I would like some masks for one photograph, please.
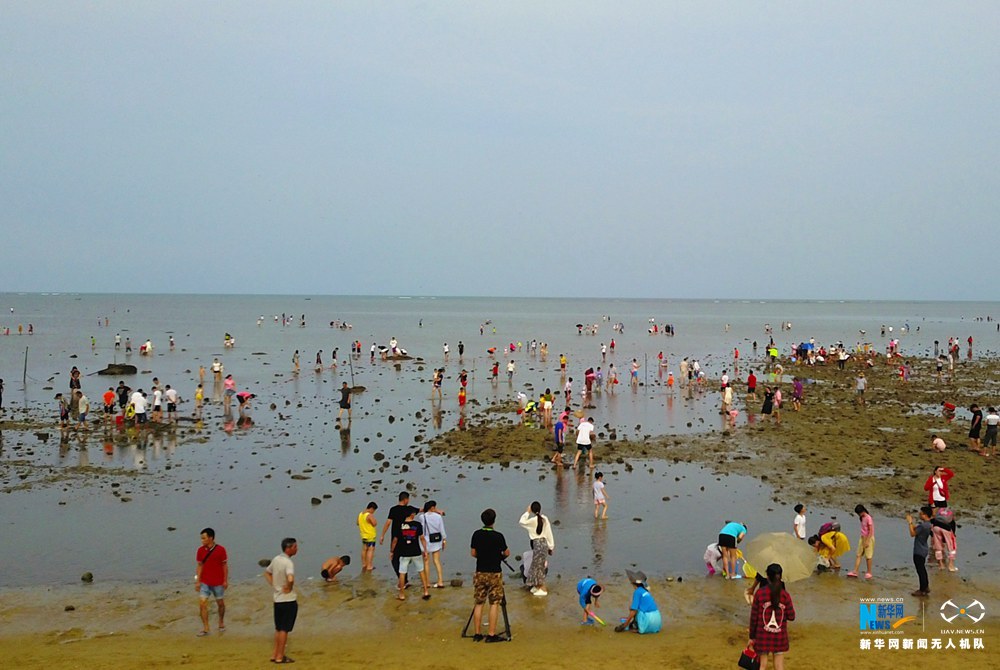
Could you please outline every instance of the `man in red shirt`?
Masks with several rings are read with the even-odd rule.
[[[197,563],[195,579],[196,583],[195,590],[199,593],[200,601],[200,614],[204,629],[198,633],[198,637],[203,637],[209,635],[209,598],[213,595],[218,605],[219,621],[219,632],[225,632],[224,617],[225,613],[224,592],[228,585],[228,558],[225,548],[215,543],[215,531],[211,528],[206,528],[201,531],[201,545],[197,551],[196,557]]]

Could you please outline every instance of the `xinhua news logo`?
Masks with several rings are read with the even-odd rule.
[[[859,604],[859,630],[864,631],[883,631],[894,630],[909,621],[915,620],[916,616],[905,616],[903,602],[895,602],[863,603]]]
[[[985,617],[986,613],[985,607],[980,601],[976,600],[969,604],[963,607],[956,604],[952,601],[948,600],[940,607],[940,617],[949,624],[962,619],[969,619],[973,623],[977,623]]]

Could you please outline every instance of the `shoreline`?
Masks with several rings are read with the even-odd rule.
[[[727,582],[717,577],[694,576],[680,580],[651,575],[650,588],[665,619],[662,633],[648,636],[612,632],[614,622],[626,613],[631,589],[620,573],[602,581],[607,589],[597,610],[609,626],[581,626],[574,579],[552,581],[548,598],[533,598],[505,574],[512,642],[486,646],[459,637],[472,606],[471,578],[466,574],[464,585],[435,592],[429,601],[412,598],[402,603],[391,598],[392,583],[383,577],[349,576],[336,585],[306,580],[299,591],[300,617],[290,638],[289,653],[303,667],[371,667],[371,663],[422,668],[459,668],[474,664],[507,664],[527,661],[540,667],[574,668],[602,657],[620,662],[654,663],[663,668],[706,668],[734,666],[745,643],[749,609],[741,597],[747,581]],[[186,582],[139,586],[132,584],[39,589],[10,589],[0,592],[0,653],[27,668],[107,668],[129,666],[247,667],[266,664],[272,636],[269,593],[262,578],[234,583],[227,594],[227,633],[219,635],[213,604],[210,637],[198,638],[197,596]],[[880,668],[901,658],[933,660],[936,668],[990,668],[999,657],[994,636],[984,635],[986,648],[978,651],[863,651],[859,648],[858,605],[860,598],[901,598],[907,613],[921,616],[922,627],[900,629],[905,637],[948,637],[948,625],[936,618],[940,601],[979,598],[989,610],[1000,601],[1000,580],[932,579],[932,595],[921,612],[919,601],[906,595],[913,580],[912,569],[897,569],[870,583],[823,575],[787,585],[796,605],[797,620],[789,624],[791,647],[786,659],[796,668],[825,668],[832,654],[849,667]],[[406,643],[380,646],[383,638]]]

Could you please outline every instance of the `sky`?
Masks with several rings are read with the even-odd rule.
[[[1000,264],[995,227],[1000,209],[1000,2],[683,2],[659,1],[163,2],[11,0],[0,7],[0,291],[810,299],[993,299],[989,281]]]

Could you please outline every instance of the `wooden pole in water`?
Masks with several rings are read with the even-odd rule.
[[[26,377],[27,365],[28,347],[26,347],[25,352],[23,372],[22,383],[26,388]]]
[[[351,379],[351,386],[353,391],[354,385],[355,387],[354,381],[353,364],[352,360],[353,356],[349,356],[349,364]]]

